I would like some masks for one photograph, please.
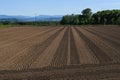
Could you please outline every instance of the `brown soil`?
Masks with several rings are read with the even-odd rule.
[[[73,27],[69,26],[69,27],[65,26],[67,27],[38,27],[34,28],[30,27],[21,27],[5,28],[1,28],[0,31],[0,80],[120,80],[120,27],[107,26],[107,27],[103,26],[95,27],[77,27],[79,26]]]

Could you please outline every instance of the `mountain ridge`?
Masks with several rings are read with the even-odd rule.
[[[22,22],[27,21],[60,21],[61,20],[63,16],[61,15],[44,15],[32,16],[28,16],[16,15],[17,16],[11,15],[13,16],[9,15],[0,15],[0,20],[4,20],[13,19],[17,19],[19,21],[24,21]]]

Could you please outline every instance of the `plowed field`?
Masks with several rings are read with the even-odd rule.
[[[5,28],[1,28],[0,31],[0,80],[120,80],[120,27],[118,26],[106,26],[108,27],[101,26],[97,27],[93,27],[87,26],[89,27],[77,26],[73,27],[71,26],[67,26],[65,27],[21,27]]]

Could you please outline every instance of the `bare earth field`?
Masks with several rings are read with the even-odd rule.
[[[64,27],[21,27],[5,28],[1,28],[0,31],[0,80],[120,80],[120,26],[111,26],[103,27],[105,26],[93,27],[89,27],[91,26],[85,27],[77,27],[79,26],[73,27],[68,26]]]

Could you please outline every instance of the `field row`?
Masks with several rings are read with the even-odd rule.
[[[34,70],[38,69],[39,73],[42,73],[41,70],[48,70],[47,73],[43,73],[46,75],[39,75],[40,77],[47,76],[50,78],[51,74],[55,73],[54,75],[58,76],[58,79],[62,80],[64,76],[64,80],[71,76],[70,80],[71,80],[76,77],[76,79],[75,80],[79,79],[81,76],[82,78],[86,77],[86,78],[82,80],[89,80],[89,76],[93,80],[92,76],[93,77],[97,77],[95,78],[98,79],[100,74],[102,79],[102,76],[104,80],[108,77],[110,76],[110,79],[114,78],[119,76],[120,72],[120,68],[119,70],[120,64],[120,34],[120,28],[118,27],[71,27],[65,26],[67,27],[41,27],[37,28],[25,27],[18,28],[18,27],[4,29],[0,29],[0,70],[1,70],[0,77],[4,78],[4,77],[8,78],[8,75],[10,79],[10,74],[5,74],[10,72],[13,74],[10,80],[14,80],[13,79],[14,75],[16,75],[20,76],[20,75],[24,74],[25,71],[30,72],[27,77],[27,78],[31,76],[31,70],[34,74],[37,74],[35,70],[35,73]],[[82,65],[83,66],[88,70],[83,69]],[[51,76],[54,77],[53,79],[57,79],[55,76]],[[104,67],[97,67],[99,66],[106,66]],[[80,73],[78,76],[75,74]],[[103,72],[106,75],[102,75]],[[17,71],[22,71],[18,74],[19,72]],[[3,73],[6,75],[1,75]],[[65,74],[69,74],[67,75],[65,77]],[[114,79],[118,80],[118,78]],[[58,71],[54,70],[57,69]],[[62,72],[65,71],[65,73]],[[114,75],[116,76],[111,76]],[[33,80],[35,79],[30,79]],[[98,70],[98,74],[97,73]]]

